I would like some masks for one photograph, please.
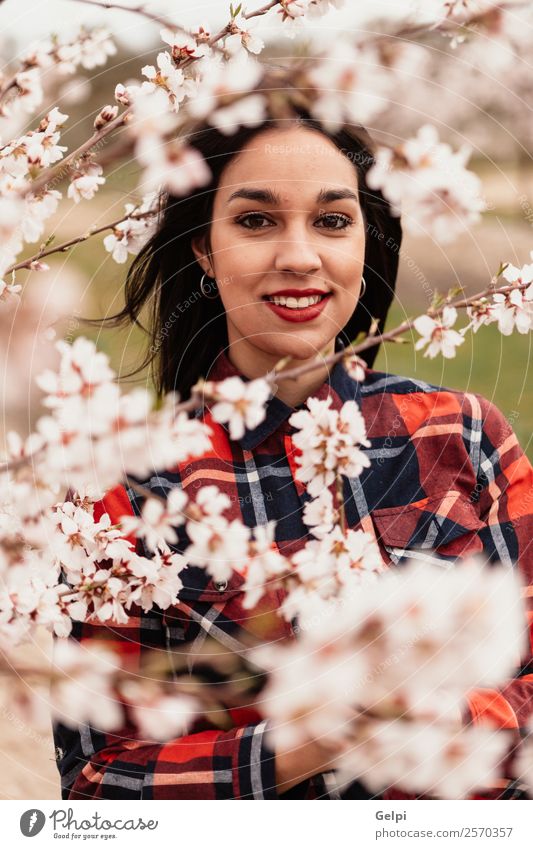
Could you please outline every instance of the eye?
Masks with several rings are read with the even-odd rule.
[[[259,212],[255,212],[253,213],[247,213],[240,216],[236,218],[236,223],[241,224],[247,229],[266,229],[266,227],[262,227],[261,225],[257,225],[257,221],[262,219],[268,221],[265,215]],[[251,225],[245,223],[247,220],[251,221],[256,223]]]
[[[237,223],[250,230],[265,229],[271,226],[276,226],[262,212],[251,212],[242,214],[235,219]],[[340,213],[325,213],[318,218],[317,221],[327,223],[324,229],[335,230],[343,230],[355,223],[350,216]],[[267,222],[265,226],[260,221]]]
[[[344,214],[338,213],[325,213],[319,220],[328,222],[334,226],[327,226],[326,229],[338,230],[345,229],[354,223],[352,218]],[[335,226],[340,225],[342,226]]]

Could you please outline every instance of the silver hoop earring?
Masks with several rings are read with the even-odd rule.
[[[366,291],[366,281],[364,277],[365,276],[362,276],[361,281],[361,289],[360,293],[359,298],[363,297]]]
[[[207,290],[204,281],[207,275],[207,271],[203,273],[200,283],[200,287],[202,294],[206,297],[215,297],[217,293],[216,286],[211,286],[211,290]],[[209,278],[214,285],[216,282],[215,278]],[[212,293],[214,288],[214,296]]]

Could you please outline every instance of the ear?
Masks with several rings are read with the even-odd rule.
[[[205,236],[200,237],[194,237],[191,240],[191,248],[195,256],[203,271],[209,275],[213,276],[211,264],[206,254]]]

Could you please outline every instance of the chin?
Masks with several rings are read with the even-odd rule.
[[[282,339],[260,346],[265,352],[280,358],[289,356],[296,360],[300,360],[305,361],[316,357],[326,346],[330,340],[320,340],[318,343],[295,337],[289,340],[287,339]],[[330,343],[334,346],[334,340]]]

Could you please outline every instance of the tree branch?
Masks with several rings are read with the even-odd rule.
[[[146,212],[142,213],[132,213],[114,221],[96,228],[92,228],[84,234],[62,243],[53,248],[45,249],[44,247],[31,257],[7,268],[5,275],[23,268],[30,268],[32,264],[52,254],[66,251],[70,248],[100,233],[110,229],[114,229],[117,225],[129,220],[140,220],[147,217],[154,216],[156,212]]]

